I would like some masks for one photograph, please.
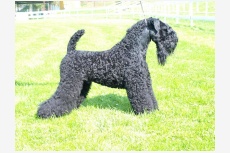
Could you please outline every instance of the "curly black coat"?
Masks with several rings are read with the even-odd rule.
[[[135,114],[139,114],[145,111],[150,111],[158,109],[158,104],[153,92],[150,75],[146,61],[146,53],[151,40],[156,43],[157,49],[158,60],[160,64],[164,65],[167,56],[173,52],[177,44],[178,40],[176,33],[172,28],[158,19],[149,18],[139,21],[126,31],[127,32],[124,38],[109,50],[102,51],[98,52],[75,50],[76,44],[85,31],[83,30],[78,30],[70,39],[67,49],[67,54],[63,59],[60,66],[60,83],[55,93],[46,101],[42,103],[39,107],[37,114],[39,117],[46,118],[53,116],[51,115],[58,116],[71,112],[71,109],[78,108],[86,97],[89,91],[92,81],[109,87],[116,88],[126,89],[128,97],[131,103],[131,105]]]

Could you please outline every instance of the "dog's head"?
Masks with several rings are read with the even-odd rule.
[[[147,25],[149,30],[150,38],[150,39],[156,43],[157,51],[157,55],[159,64],[164,65],[166,61],[167,56],[173,53],[177,45],[178,39],[176,32],[168,25],[158,19],[150,17],[151,18],[146,19]]]

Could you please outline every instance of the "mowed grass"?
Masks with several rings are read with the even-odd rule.
[[[37,108],[40,103],[46,100],[54,93],[59,82],[59,65],[66,52],[67,43],[74,32],[79,29],[85,29],[86,32],[77,45],[77,49],[98,51],[108,49],[122,39],[125,34],[127,29],[137,21],[135,20],[79,20],[74,19],[60,19],[17,21],[15,23],[15,94],[16,98],[15,109],[15,151],[77,151],[81,150],[90,151],[128,151],[132,150],[139,151],[211,151],[215,150],[215,103],[214,99],[215,91],[215,50],[214,46],[215,34],[214,23],[202,22],[195,22],[195,27],[190,27],[189,23],[181,22],[178,26],[172,21],[167,21],[178,34],[179,42],[174,54],[169,57],[165,66],[158,65],[156,55],[156,49],[155,44],[151,41],[147,55],[147,61],[151,75],[154,92],[158,101],[160,110],[147,114],[136,116],[132,111],[125,90],[108,88],[97,84],[93,84],[88,96],[79,109],[73,110],[70,114],[59,118],[41,119],[36,117]]]

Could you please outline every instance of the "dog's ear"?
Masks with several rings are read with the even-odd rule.
[[[159,32],[160,28],[160,20],[155,18],[150,17],[147,21],[148,29],[154,32],[155,35]]]

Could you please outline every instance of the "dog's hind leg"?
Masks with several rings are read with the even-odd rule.
[[[80,103],[79,105],[80,91],[78,90],[82,88],[82,86],[83,82],[75,79],[69,80],[70,81],[61,82],[58,87],[56,91],[52,97],[46,101],[42,103],[39,107],[37,114],[39,117],[46,118],[53,116],[59,117],[57,116],[60,116],[70,113],[72,110],[73,109],[79,107]]]
[[[54,116],[58,117],[71,112],[72,110],[73,109],[78,107],[79,105],[79,100],[80,96],[83,86],[83,80],[80,75],[81,74],[77,73],[69,59],[67,58],[62,61],[61,68],[61,79],[58,87],[55,93],[46,101],[41,104],[38,109],[37,114],[39,117],[46,118],[53,116]]]
[[[77,106],[78,108],[83,101],[84,101],[90,89],[90,87],[92,83],[93,82],[85,81],[84,81],[82,90],[81,91],[79,99],[77,101]]]

